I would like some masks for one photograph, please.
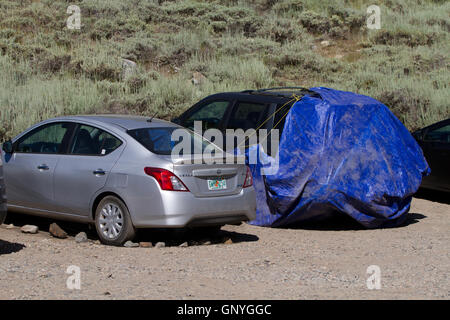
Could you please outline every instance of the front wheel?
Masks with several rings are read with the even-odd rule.
[[[107,245],[122,246],[127,240],[132,240],[135,236],[135,229],[132,223],[129,212],[125,204],[119,199],[113,196],[107,196],[101,201],[97,207],[95,217],[95,224],[96,230],[101,242]]]

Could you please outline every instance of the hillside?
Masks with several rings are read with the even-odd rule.
[[[368,30],[366,26],[366,10],[372,1],[344,0],[331,1],[317,0],[261,0],[241,1],[235,0],[187,1],[91,0],[78,1],[50,0],[0,0],[0,11],[0,141],[12,136],[39,120],[63,114],[118,112],[152,115],[167,119],[180,113],[202,97],[215,92],[258,88],[285,85],[326,86],[370,95],[388,105],[410,130],[450,117],[450,67],[449,63],[450,2],[443,0],[381,0],[381,30]],[[81,29],[72,31],[66,27],[68,6],[74,4],[81,8]],[[136,62],[137,68],[133,74],[124,76],[122,58]],[[202,75],[197,85],[190,81],[196,71]]]

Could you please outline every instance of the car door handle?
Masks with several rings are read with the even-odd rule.
[[[42,171],[45,170],[45,171],[49,170],[49,167],[45,164],[41,164],[43,165],[39,165],[37,168],[37,169]]]
[[[101,176],[106,174],[106,172],[102,169],[98,169],[92,172],[94,173],[92,174],[97,175],[101,175]]]

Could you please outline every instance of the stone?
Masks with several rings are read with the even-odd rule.
[[[164,248],[166,246],[164,242],[158,242],[155,244],[155,248]]]
[[[126,243],[125,241],[124,247],[130,248],[139,247],[139,244],[137,243],[135,243],[131,241],[127,241]]]
[[[224,243],[225,244],[233,244],[233,242],[231,238],[229,238],[225,240]]]
[[[330,42],[331,41],[325,40],[320,42],[321,46],[326,47],[330,46]]]
[[[181,244],[180,243],[179,247],[188,247],[189,246],[188,242],[185,242]]]
[[[139,246],[145,248],[149,248],[153,247],[152,243],[150,242],[139,242]]]
[[[78,233],[75,237],[75,241],[78,243],[83,243],[88,241],[88,238],[86,233],[85,232],[82,232]]]
[[[13,229],[15,226],[12,224],[10,224],[6,226],[6,229]]]
[[[39,228],[37,226],[33,225],[26,225],[22,226],[21,230],[23,233],[27,233],[34,234],[38,233]]]
[[[133,61],[126,59],[122,59],[122,70],[123,68],[122,76],[124,79],[127,78],[135,73],[137,66],[137,64]]]
[[[49,228],[49,232],[53,237],[61,239],[64,239],[68,237],[67,233],[60,227],[55,223],[52,223]]]

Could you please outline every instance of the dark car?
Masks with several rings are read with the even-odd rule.
[[[423,179],[421,187],[428,189],[431,189],[450,192],[450,119],[447,119],[414,132],[413,135],[423,150],[425,157],[431,169],[431,174]]]
[[[202,121],[203,130],[214,128],[220,130],[225,134],[225,129],[267,129],[268,134],[273,129],[278,129],[281,137],[281,133],[283,129],[285,117],[296,100],[306,95],[314,96],[318,97],[318,94],[305,88],[299,87],[281,87],[256,90],[247,90],[240,92],[230,92],[214,94],[203,99],[186,111],[180,116],[171,121],[193,130],[194,125],[194,121]],[[268,155],[275,151],[268,146]],[[270,142],[270,134],[266,139]],[[222,145],[226,149],[225,140]]]
[[[6,206],[5,183],[4,185],[3,169],[1,153],[0,155],[0,224],[2,224],[3,223],[6,216],[7,209]]]

